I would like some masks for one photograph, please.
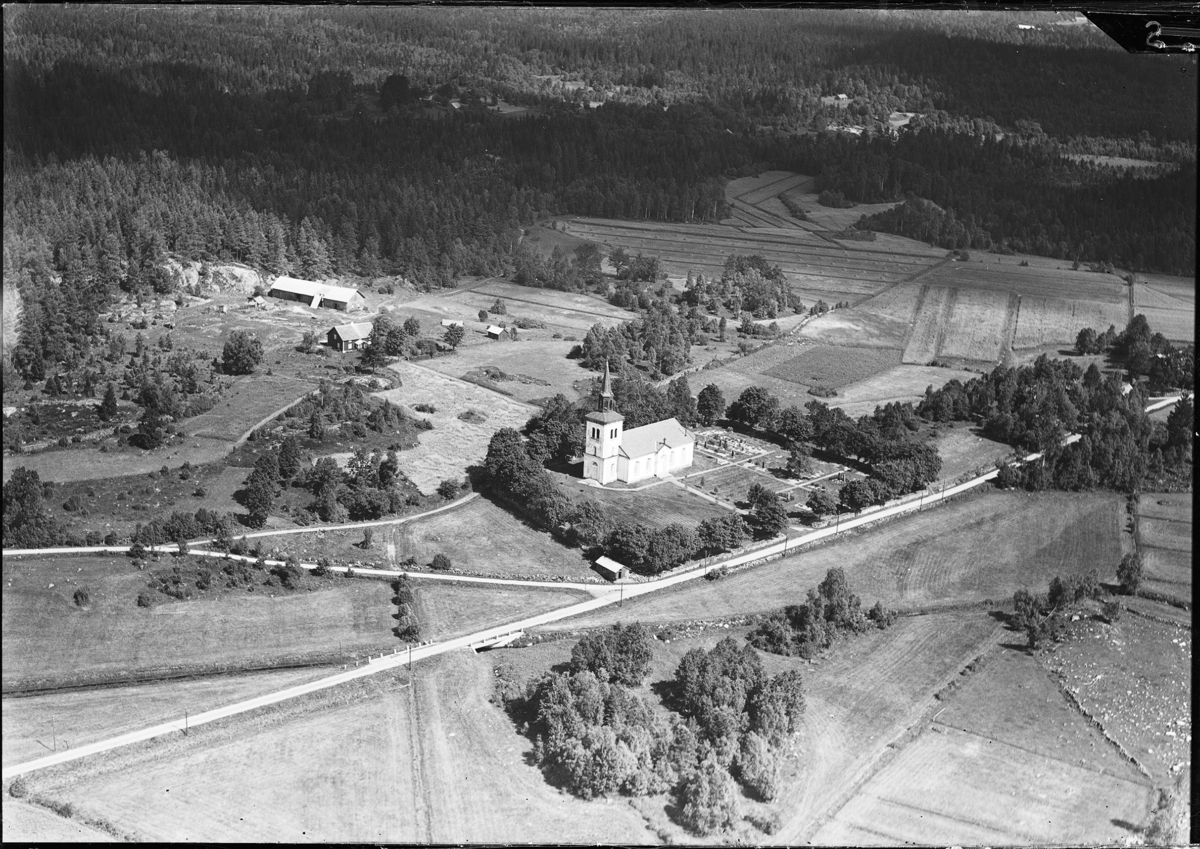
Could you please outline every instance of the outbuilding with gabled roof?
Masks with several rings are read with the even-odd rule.
[[[327,339],[329,347],[334,350],[340,352],[360,349],[365,344],[373,329],[373,325],[369,322],[359,322],[336,326],[327,332]]]

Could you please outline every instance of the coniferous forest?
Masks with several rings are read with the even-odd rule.
[[[164,257],[244,262],[263,271],[308,277],[401,275],[422,287],[448,287],[461,275],[511,273],[523,228],[550,214],[714,223],[726,215],[723,187],[728,179],[775,167],[818,175],[819,186],[861,203],[907,198],[909,203],[859,224],[949,247],[1020,251],[1168,273],[1190,273],[1195,264],[1195,65],[1185,60],[1127,56],[1090,27],[1058,27],[1050,12],[1037,32],[1018,34],[997,16],[921,13],[902,18],[855,12],[704,13],[454,9],[22,7],[5,16],[4,280],[21,289],[25,310],[21,341],[24,378],[84,355],[99,329],[95,318],[118,293],[167,295],[175,285],[161,267]],[[1122,153],[1173,164],[1152,177],[1131,176],[1067,158],[1065,152]],[[893,109],[922,114],[896,136],[882,131]],[[860,138],[826,129],[843,118],[868,126]],[[854,98],[849,117],[822,99],[837,92]],[[519,118],[488,108],[502,101],[526,109]]]

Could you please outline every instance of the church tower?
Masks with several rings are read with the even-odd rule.
[[[609,367],[606,363],[599,401],[599,409],[588,413],[585,418],[585,439],[584,478],[596,480],[603,485],[617,480],[618,468],[618,456],[622,442],[623,417],[615,410]]]

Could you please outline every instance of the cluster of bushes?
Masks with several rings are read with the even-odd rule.
[[[842,637],[861,634],[873,628],[885,629],[894,622],[897,615],[877,602],[870,610],[864,611],[859,597],[852,592],[842,568],[831,568],[819,586],[808,591],[805,602],[789,606],[767,618],[748,637],[750,643],[761,650],[786,656],[813,657]]]
[[[668,792],[675,797],[677,817],[688,829],[705,836],[730,826],[740,819],[738,781],[764,801],[776,796],[782,766],[805,705],[798,673],[790,672],[768,678],[754,650],[728,637],[709,652],[698,648],[687,652],[675,672],[668,704],[675,709],[665,716],[638,690],[654,657],[649,633],[638,623],[589,635],[575,645],[568,670],[549,673],[521,688],[506,680],[497,689],[514,718],[527,724],[539,763],[576,795],[587,799],[618,793],[632,797]]]
[[[398,407],[385,400],[373,399],[351,380],[339,385],[323,380],[315,392],[286,411],[281,418],[285,431],[301,440],[301,447],[315,449],[324,441],[328,431],[335,426],[340,433],[356,438],[366,438],[369,433],[395,435],[399,446],[410,447],[417,444],[413,430],[414,422]]]
[[[394,632],[398,638],[406,642],[413,643],[420,641],[420,623],[416,612],[417,608],[416,595],[411,583],[407,577],[401,576],[391,583],[392,588],[395,593],[393,600],[397,607],[397,623]]]
[[[175,511],[166,518],[155,519],[146,524],[137,524],[131,538],[131,542],[149,546],[155,546],[170,543],[183,543],[202,536],[207,536],[216,540],[216,547],[227,550],[231,543],[233,530],[236,526],[236,520],[231,513],[222,514],[201,507],[193,514]]]
[[[1060,641],[1065,630],[1067,621],[1065,613],[1068,606],[1086,599],[1098,599],[1102,592],[1098,572],[1094,569],[1083,575],[1073,575],[1066,578],[1056,577],[1050,582],[1048,593],[1035,595],[1024,589],[1016,591],[1013,598],[1014,612],[1010,618],[1010,625],[1027,635],[1029,649],[1035,649],[1047,640]]]

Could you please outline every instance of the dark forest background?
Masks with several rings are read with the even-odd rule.
[[[1128,56],[1089,26],[1065,26],[1057,13],[730,12],[382,8],[156,8],[28,6],[6,10],[4,88],[4,281],[23,292],[22,363],[70,361],[98,332],[96,315],[119,294],[169,294],[175,285],[161,266],[165,257],[245,262],[264,271],[310,277],[403,275],[420,287],[451,287],[460,275],[510,273],[522,230],[544,216],[565,213],[635,219],[713,222],[725,217],[724,183],[772,167],[819,175],[819,185],[862,203],[909,198],[897,211],[859,223],[949,247],[1018,251],[1174,274],[1193,274],[1195,262],[1196,63],[1190,58]],[[1069,159],[1067,152],[1136,157],[1172,164],[1150,177]],[[923,113],[895,138],[881,129],[892,110]],[[868,127],[860,138],[826,129],[847,120]],[[487,108],[501,101],[529,109],[519,118]],[[821,101],[836,92],[852,98],[846,110]]]

